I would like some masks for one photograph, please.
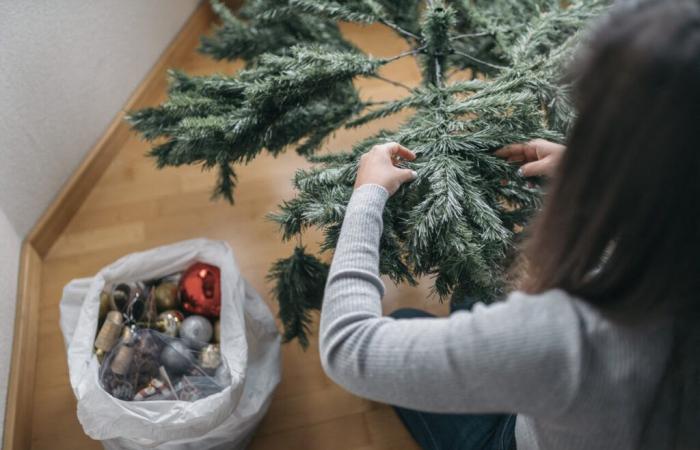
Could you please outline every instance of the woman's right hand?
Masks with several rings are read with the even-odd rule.
[[[554,174],[561,159],[566,149],[565,146],[541,139],[537,139],[526,143],[509,145],[498,150],[494,154],[499,157],[505,159],[509,162],[521,164],[519,171],[520,175],[525,177],[540,176],[550,177]]]
[[[394,166],[400,160],[412,161],[416,159],[415,153],[399,144],[394,142],[384,144],[375,146],[368,152],[361,156],[355,184],[356,189],[365,184],[375,184],[384,187],[390,195],[394,194],[402,184],[416,179],[417,175],[415,171],[408,169],[404,169]]]

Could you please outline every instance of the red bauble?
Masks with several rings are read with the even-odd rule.
[[[218,318],[220,314],[221,304],[221,294],[220,271],[218,267],[203,263],[195,263],[184,272],[180,280],[180,292],[182,307],[186,313],[205,316],[211,318]]]

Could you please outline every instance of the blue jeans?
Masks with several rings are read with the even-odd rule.
[[[398,416],[413,437],[424,450],[512,450],[516,448],[514,434],[516,416],[503,414],[447,414],[427,413],[394,406]],[[390,316],[399,319],[415,319],[429,317],[434,317],[429,313],[421,310],[407,308],[394,311]],[[466,299],[463,304],[454,306],[452,310],[461,309],[470,309],[473,302]]]

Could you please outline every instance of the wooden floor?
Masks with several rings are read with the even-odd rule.
[[[195,237],[205,237],[226,240],[231,244],[244,275],[276,311],[276,306],[271,302],[265,276],[272,260],[291,254],[291,246],[281,243],[275,226],[264,218],[282,200],[293,196],[290,180],[295,169],[305,165],[304,160],[290,153],[274,159],[266,154],[240,170],[235,206],[208,200],[215,176],[192,167],[157,171],[150,160],[143,156],[149,147],[135,136],[127,142],[47,256],[43,269],[40,329],[34,403],[32,449],[101,449],[99,443],[85,436],[76,418],[76,403],[68,382],[65,350],[59,328],[59,303],[63,286],[73,278],[88,277],[124,254]],[[417,449],[389,407],[355,397],[332,383],[322,371],[316,346],[314,341],[306,353],[294,343],[283,347],[283,377],[270,409],[254,438],[251,449],[323,450],[368,449]],[[343,28],[350,39],[376,56],[391,56],[406,49],[404,44],[384,28],[348,26]],[[395,287],[387,280],[386,312],[401,306],[420,306],[443,315],[447,307],[428,297],[427,283],[415,288]],[[398,117],[358,130],[341,132],[326,146],[330,149],[345,149],[362,137],[397,122]],[[216,63],[194,52],[182,69],[194,75],[233,71],[238,65]],[[364,80],[359,83],[364,99],[385,100],[402,95],[402,89],[378,80]],[[382,74],[412,85],[417,83],[419,72],[414,60],[406,58],[389,65]],[[312,246],[317,234],[309,233],[304,240]]]

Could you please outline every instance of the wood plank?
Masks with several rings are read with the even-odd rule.
[[[258,431],[260,435],[274,434],[293,429],[311,425],[333,419],[368,411],[374,408],[374,404],[370,401],[354,396],[336,385],[332,385],[325,388],[281,399],[276,397],[277,401],[272,404]]]
[[[360,413],[342,417],[328,421],[317,423],[307,427],[298,428],[274,434],[255,436],[248,450],[277,450],[281,449],[288,450],[348,450],[370,445],[371,441],[366,425],[363,414]]]

